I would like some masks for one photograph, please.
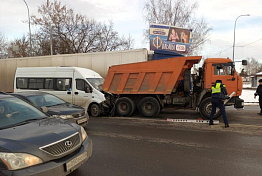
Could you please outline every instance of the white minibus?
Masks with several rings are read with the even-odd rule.
[[[83,68],[75,67],[28,67],[24,68],[17,68],[15,75],[14,84],[14,92],[29,91],[40,91],[47,92],[54,95],[59,97],[70,103],[78,105],[84,108],[89,112],[91,116],[99,116],[101,113],[101,104],[105,99],[105,95],[101,92],[104,79],[100,75],[92,70]]]

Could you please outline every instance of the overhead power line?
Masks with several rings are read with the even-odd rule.
[[[211,56],[211,57],[221,54],[221,53],[226,51],[232,48],[232,46],[218,53]]]
[[[253,44],[262,40],[262,38],[260,39],[259,39],[250,43],[240,46],[234,46],[237,47],[243,47]],[[232,48],[232,46],[218,53],[211,56],[212,57],[220,54]]]
[[[247,44],[246,45],[238,46],[240,47],[244,47],[252,44],[262,40],[262,38],[260,39],[255,41]]]

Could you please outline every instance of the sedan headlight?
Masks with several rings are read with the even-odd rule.
[[[15,170],[24,168],[38,164],[42,163],[43,162],[42,159],[39,158],[35,156],[29,154],[21,153],[1,153],[0,151],[0,158],[5,164],[8,168],[10,170]]]
[[[53,115],[53,117],[57,118],[68,119],[75,118],[71,115]]]
[[[82,126],[81,129],[82,142],[87,138],[87,134],[84,128]]]

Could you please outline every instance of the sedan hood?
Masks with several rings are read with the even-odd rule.
[[[52,107],[47,107],[48,111],[47,113],[50,115],[71,115],[83,112],[84,110],[85,109],[76,105],[70,104],[60,104],[62,105],[50,106]]]
[[[34,121],[23,125],[11,128],[0,130],[0,150],[5,149],[3,152],[9,151],[10,152],[14,152],[29,153],[38,156],[42,156],[44,160],[56,159],[50,156],[38,148],[60,140],[78,132],[80,133],[80,127],[74,124],[72,124],[61,119],[49,117],[45,119],[41,120]]]

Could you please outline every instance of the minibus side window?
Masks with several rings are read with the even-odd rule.
[[[24,89],[28,88],[28,78],[17,78],[16,81],[16,88],[19,88]]]
[[[85,81],[83,80],[78,79],[77,81],[76,79],[76,89],[78,90],[85,91]]]
[[[17,78],[16,81],[16,88],[25,89],[51,89],[59,91],[71,91],[72,83],[72,79],[70,78]]]
[[[53,89],[54,85],[53,87],[53,79],[51,78],[46,78],[45,81],[45,89]]]
[[[65,78],[57,78],[56,81],[56,86],[55,90],[62,91],[69,91],[71,90],[72,80],[73,79]]]
[[[42,78],[30,78],[29,81],[29,89],[43,89],[44,87],[44,79]]]
[[[87,93],[91,93],[86,90],[90,90],[91,89],[89,85],[87,84],[85,80],[81,79],[76,79],[76,89],[78,90],[85,91]],[[88,88],[90,89],[87,89]]]

